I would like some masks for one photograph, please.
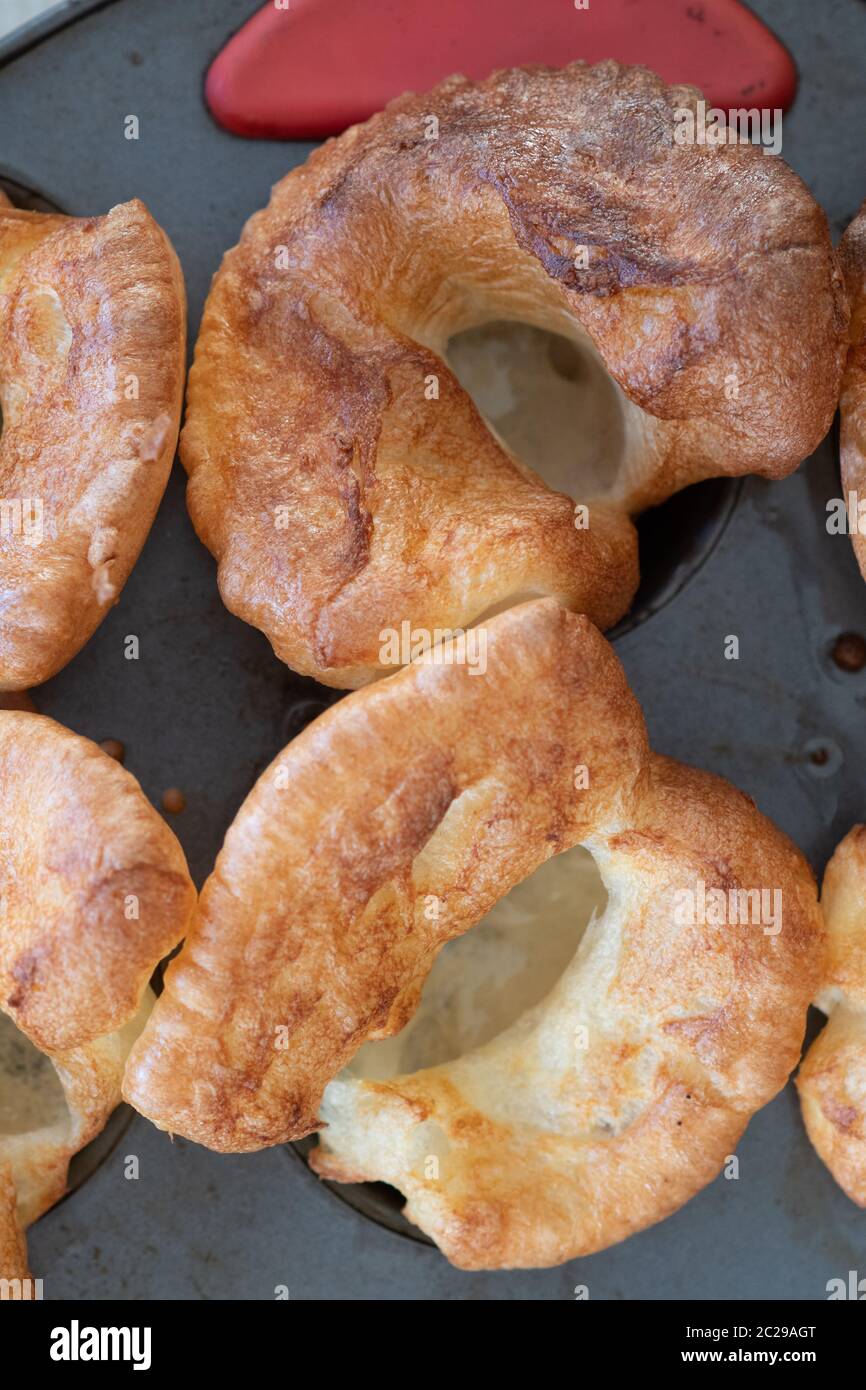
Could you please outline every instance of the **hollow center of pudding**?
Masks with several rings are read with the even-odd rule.
[[[69,1114],[61,1082],[49,1058],[39,1051],[5,1014],[0,1014],[0,1134],[20,1134],[51,1126]]]
[[[581,501],[602,496],[613,488],[624,448],[624,422],[619,390],[589,343],[584,344],[525,322],[491,321],[455,334],[448,342],[445,353],[448,364],[492,430],[520,462],[533,470],[549,487]]]
[[[608,897],[593,857],[580,845],[549,859],[524,881],[513,888],[473,929],[443,947],[427,979],[417,1012],[397,1036],[363,1045],[347,1069],[350,1076],[382,1079],[447,1062],[493,1039],[548,994],[571,961],[592,918],[603,913]]]

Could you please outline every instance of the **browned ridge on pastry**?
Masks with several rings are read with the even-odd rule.
[[[695,88],[667,88],[651,71],[608,63],[501,71],[479,84],[454,76],[428,94],[403,96],[370,121],[327,143],[275,187],[268,208],[252,217],[214,279],[195,353],[181,453],[190,476],[189,506],[197,532],[219,561],[219,585],[227,607],[266,633],[280,659],[330,685],[358,687],[383,673],[380,633],[405,621],[428,630],[463,628],[515,601],[547,594],[606,628],[625,612],[637,583],[636,535],[628,517],[694,481],[719,474],[784,477],[819,444],[836,410],[848,312],[824,214],[789,167],[748,143],[681,145],[675,139],[677,109],[695,109]],[[603,487],[576,476],[571,497],[552,489],[497,438],[443,359],[453,335],[505,319],[563,336],[606,373],[621,416],[621,458]],[[575,528],[574,501],[590,508],[589,529]],[[424,384],[436,378],[439,397],[428,399]]]
[[[18,690],[41,683],[67,663],[87,641],[121,591],[146,538],[163,493],[174,456],[183,391],[186,306],[181,270],[168,240],[141,202],[131,201],[101,217],[77,218],[0,207],[0,626],[0,690]]]
[[[64,1194],[70,1158],[101,1130],[120,1099],[121,1077],[128,1053],[153,1003],[148,983],[156,965],[184,936],[196,897],[181,847],[128,772],[95,745],[40,715],[0,710],[0,1279],[26,1277],[23,1229]]]
[[[796,849],[729,783],[651,753],[641,713],[612,649],[587,619],[545,599],[511,609],[486,626],[486,671],[457,664],[454,642],[341,702],[307,728],[262,775],[237,815],[200,899],[196,921],[126,1069],[125,1096],[157,1125],[223,1151],[245,1151],[298,1138],[326,1124],[315,1167],[326,1176],[348,1181],[385,1180],[408,1195],[407,1215],[431,1234],[451,1260],[466,1268],[549,1265],[605,1246],[671,1213],[717,1174],[752,1113],[780,1090],[799,1057],[806,1011],[822,965],[823,936],[813,877]],[[496,1036],[443,1063],[373,1081],[351,1073],[363,1044],[397,1035],[413,1018],[442,946],[452,949],[513,887],[577,844],[590,849],[607,891],[607,904],[548,993]],[[727,894],[778,891],[785,910],[777,932],[752,924],[677,923],[677,898],[702,882]],[[479,984],[474,1008],[494,987]]]
[[[862,575],[866,579],[866,534],[861,533],[860,526],[866,516],[866,202],[844,233],[839,245],[838,254],[851,307],[849,346],[842,382],[840,402],[840,446],[842,483],[849,514],[849,529],[856,558]]]
[[[829,939],[829,957],[816,1003],[830,1018],[808,1052],[797,1078],[804,1120],[813,1145],[849,1198],[866,1208],[866,825],[856,825],[839,845],[826,869],[821,901]]]

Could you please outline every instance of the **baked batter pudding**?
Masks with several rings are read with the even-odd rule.
[[[339,1181],[385,1181],[407,1195],[406,1214],[463,1268],[551,1265],[604,1247],[674,1211],[717,1174],[752,1114],[782,1087],[799,1058],[807,1008],[823,963],[823,931],[812,874],[794,847],[729,783],[651,753],[640,711],[613,651],[587,619],[544,599],[510,609],[488,623],[486,672],[426,657],[332,707],[291,743],[257,782],[229,829],[184,948],[167,970],[164,990],[126,1066],[124,1094],[158,1126],[223,1151],[248,1151],[322,1131],[313,1166]],[[719,921],[719,900],[737,910]]]
[[[156,964],[183,938],[196,896],[179,843],[142,793],[135,779],[97,746],[35,713],[0,710],[0,1279],[23,1280],[27,1275],[24,1229],[64,1195],[70,1159],[99,1133],[120,1100],[124,1062],[154,1003],[149,981]]]
[[[145,541],[167,482],[177,441],[184,374],[186,304],[182,274],[171,244],[140,201],[117,206],[103,217],[79,218],[15,209],[2,196],[0,206],[0,690],[24,690],[50,678],[79,651],[117,599]]]
[[[866,897],[866,826],[855,826],[838,846],[825,871],[821,901],[829,939],[829,952],[816,1003],[829,1020],[810,1048],[797,1077],[803,1115],[812,1144],[848,1196],[859,1205],[866,1208]]]
[[[181,456],[190,476],[187,502],[198,534],[219,561],[219,587],[229,609],[265,632],[281,660],[331,686],[355,688],[390,672],[380,635],[407,620],[413,628],[463,630],[529,597],[551,596],[606,629],[626,612],[639,581],[634,515],[693,482],[718,475],[784,478],[819,444],[834,416],[846,343],[847,305],[824,214],[794,172],[750,143],[677,143],[677,111],[698,111],[696,89],[666,86],[648,70],[609,63],[501,70],[482,83],[451,77],[428,94],[402,96],[371,120],[326,143],[274,187],[269,207],[253,216],[213,279],[191,369]]]

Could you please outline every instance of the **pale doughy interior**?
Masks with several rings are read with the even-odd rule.
[[[0,1134],[20,1134],[50,1127],[69,1114],[62,1085],[55,1069],[49,1058],[37,1049],[6,1014],[0,1013]]]
[[[592,918],[603,914],[608,898],[593,857],[578,845],[550,859],[503,898],[473,929],[444,946],[425,983],[420,1006],[407,1026],[395,1037],[363,1045],[343,1076],[379,1080],[450,1061],[491,1040],[549,993],[572,959]]]
[[[621,393],[589,343],[580,343],[528,323],[500,320],[473,327],[452,337],[445,350],[448,364],[492,430],[518,460],[533,470],[549,487],[581,501],[605,495],[614,488],[624,450],[625,434]]]

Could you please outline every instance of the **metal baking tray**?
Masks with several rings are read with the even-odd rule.
[[[806,1139],[790,1086],[751,1122],[739,1149],[740,1179],[719,1179],[669,1220],[600,1254],[549,1271],[470,1274],[456,1271],[421,1237],[409,1235],[394,1197],[373,1186],[332,1190],[312,1176],[296,1147],[227,1158],[160,1133],[139,1117],[121,1110],[98,1148],[76,1159],[72,1194],[30,1230],[31,1263],[50,1299],[270,1299],[285,1284],[293,1299],[570,1299],[580,1283],[594,1299],[824,1299],[828,1279],[866,1268],[866,1218],[838,1189]],[[833,437],[783,484],[714,482],[689,491],[641,522],[644,584],[633,614],[613,635],[657,749],[731,778],[796,841],[820,872],[837,841],[866,811],[860,768],[866,763],[866,671],[845,672],[830,655],[840,632],[866,632],[866,594],[846,538],[826,531],[826,502],[842,494]],[[271,184],[308,155],[311,144],[242,141],[217,128],[202,103],[202,79],[212,57],[255,8],[254,1],[70,0],[0,44],[0,173],[17,199],[32,198],[75,214],[96,214],[134,195],[142,198],[173,239],[186,275],[193,343],[209,280],[249,214],[266,203]],[[39,709],[90,738],[122,740],[128,765],[157,805],[166,787],[181,786],[189,804],[173,821],[198,883],[207,875],[231,819],[258,774],[285,743],[338,695],[290,672],[274,658],[264,637],[226,612],[217,592],[214,563],[195,537],[184,506],[182,470],[177,465],[147,546],[118,603],[81,655],[34,696]],[[784,155],[823,203],[837,237],[866,193],[861,134],[866,118],[866,89],[855,56],[866,48],[866,9],[861,0],[755,0],[753,6],[787,44],[800,65],[800,95],[784,123]],[[123,660],[124,636],[140,636],[140,661]],[[740,636],[739,661],[723,658],[727,634]],[[139,116],[140,139],[123,138],[127,114]],[[127,1154],[140,1157],[139,1180],[123,1177]]]

